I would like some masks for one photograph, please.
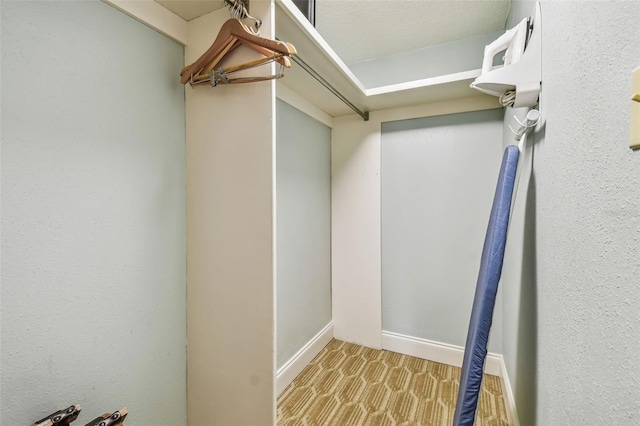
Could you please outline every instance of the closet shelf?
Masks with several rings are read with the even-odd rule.
[[[366,88],[352,72],[296,7],[291,0],[276,0],[275,15],[276,38],[290,42],[295,45],[300,57],[337,90],[358,108],[365,111],[372,111],[417,105],[435,102],[474,97],[490,97],[470,88],[470,83],[482,73],[480,69],[472,70],[374,88]],[[294,91],[331,116],[349,115],[354,113],[349,107],[318,82],[297,64],[293,63],[283,79],[277,82]]]

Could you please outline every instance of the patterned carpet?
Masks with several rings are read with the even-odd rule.
[[[377,350],[333,339],[278,398],[278,426],[307,425],[346,425],[350,426],[371,425],[452,425],[459,383],[460,369],[450,366],[392,352]],[[499,377],[486,375],[483,380],[476,425],[504,426],[508,424]]]

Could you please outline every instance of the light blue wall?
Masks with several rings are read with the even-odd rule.
[[[536,193],[535,176],[532,175],[533,145],[534,136],[531,135],[519,163],[520,178],[517,186],[510,223],[500,286],[503,294],[503,355],[514,394],[522,426],[534,425],[536,400],[537,327],[539,319],[537,311],[538,297],[536,286],[536,265],[537,259],[535,239],[536,221]],[[525,108],[520,109],[506,108],[505,115],[504,146],[517,143],[508,126],[517,127],[514,115],[523,122],[527,112]]]
[[[503,280],[504,354],[522,425],[578,424],[583,425],[636,425],[640,416],[640,367],[637,360],[640,349],[640,204],[640,151],[629,150],[631,71],[640,65],[640,36],[636,30],[640,17],[640,2],[570,2],[542,1],[543,32],[541,113],[545,124],[532,139],[525,162],[509,237]],[[508,28],[533,11],[533,2],[514,1]],[[512,123],[513,110],[506,110],[505,125]],[[617,53],[611,56],[612,45]]]
[[[330,149],[331,129],[282,101],[278,100],[276,106],[277,126],[276,183],[277,226],[276,230],[277,246],[277,365],[279,368],[331,321],[331,154]]]
[[[531,135],[519,162],[520,176],[511,217],[500,286],[503,294],[503,355],[513,393],[520,422],[524,426],[536,426],[537,384],[536,376],[537,362],[538,295],[536,285],[536,266],[537,260],[535,236],[536,228],[536,191],[535,178],[532,174],[533,148],[533,141],[535,137]],[[523,121],[528,108],[505,108],[503,134],[503,146],[517,143],[509,128],[518,126],[514,116]],[[531,0],[525,1],[512,1],[507,26],[509,30],[523,19],[533,14],[535,2]],[[547,23],[543,15],[543,25]]]
[[[371,88],[417,80],[482,68],[483,53],[485,46],[500,36],[505,31],[500,31],[456,41],[415,50],[387,55],[382,57],[360,62],[349,64],[349,68],[367,88]]]
[[[467,332],[484,239],[501,161],[503,110],[485,111],[383,123],[382,130],[382,283],[383,330],[450,344],[464,346]],[[488,350],[501,353],[502,315],[499,295]]]
[[[186,425],[185,288],[185,154],[184,91],[177,78],[183,62],[183,47],[99,1],[24,2],[2,1],[2,163],[1,416],[1,425],[27,425],[55,410],[80,402],[84,410],[76,423],[85,424],[97,416],[126,406],[130,410],[127,425]]]

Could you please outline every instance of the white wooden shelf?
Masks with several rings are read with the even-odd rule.
[[[275,15],[276,38],[293,43],[300,57],[337,90],[362,111],[373,111],[424,104],[441,101],[475,97],[489,97],[469,87],[470,83],[481,73],[478,69],[375,88],[366,88],[297,8],[291,0],[276,0]],[[323,111],[333,117],[352,114],[352,110],[297,64],[293,62],[291,69],[287,70],[284,78],[277,82],[296,92]]]

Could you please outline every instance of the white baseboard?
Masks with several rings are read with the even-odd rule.
[[[460,346],[427,340],[391,332],[382,331],[382,349],[392,351],[457,367],[462,367],[464,352],[464,348]],[[513,392],[509,381],[503,355],[489,352],[485,361],[484,372],[501,378],[501,382],[505,403],[509,425],[514,426],[519,426],[519,422],[517,414]]]
[[[425,359],[457,367],[462,367],[464,352],[464,348],[460,346],[427,340],[391,332],[382,331],[382,348],[388,350]],[[500,376],[502,370],[501,367],[502,355],[489,352],[486,359],[484,371],[488,374]]]
[[[276,371],[276,387],[277,395],[280,395],[289,385],[302,371],[320,352],[331,340],[334,335],[333,326],[333,322],[330,322],[281,367]]]
[[[501,373],[500,375],[502,388],[509,425],[514,426],[520,426],[519,420],[517,412],[513,390],[510,383],[507,370],[506,365],[502,356],[501,357]]]

